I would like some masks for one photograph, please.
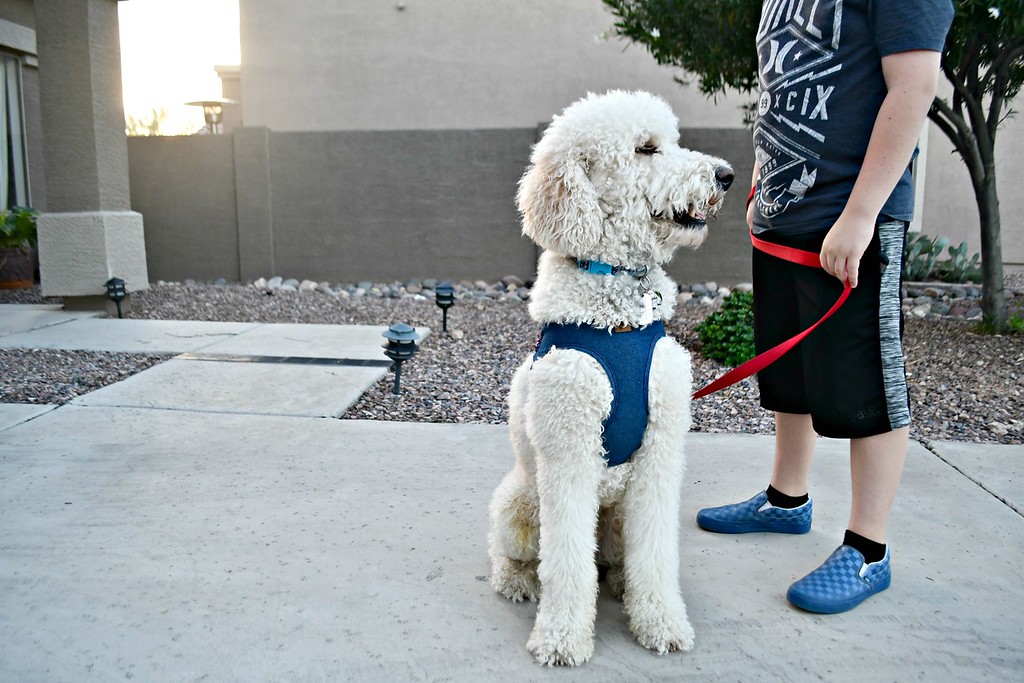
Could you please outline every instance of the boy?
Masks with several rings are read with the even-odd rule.
[[[808,338],[758,375],[762,406],[776,413],[775,463],[770,486],[746,502],[701,510],[696,519],[703,529],[724,533],[770,532],[807,533],[813,512],[807,484],[816,435],[850,440],[852,507],[844,542],[823,565],[790,587],[786,598],[801,609],[822,613],[845,612],[889,586],[891,575],[886,525],[899,482],[908,443],[910,416],[901,345],[900,275],[905,231],[913,213],[913,187],[909,168],[921,128],[935,94],[943,44],[954,14],[950,0],[820,0],[812,3],[765,0],[757,36],[761,93],[754,133],[756,163],[746,221],[759,239],[820,254],[821,269],[791,263],[757,250],[753,253],[755,305],[755,344],[759,353],[788,339],[821,318],[848,284],[854,289],[844,306]]]

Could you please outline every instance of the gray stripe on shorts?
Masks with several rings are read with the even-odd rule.
[[[905,366],[900,334],[901,312],[900,276],[905,229],[905,223],[898,221],[882,223],[878,228],[882,253],[887,257],[890,265],[882,271],[879,302],[879,324],[883,381],[889,421],[892,430],[910,425],[910,411],[908,399]]]

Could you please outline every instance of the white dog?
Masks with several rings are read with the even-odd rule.
[[[599,564],[607,567],[609,585],[624,602],[632,632],[643,646],[659,653],[692,649],[694,635],[679,587],[679,504],[684,465],[684,438],[690,426],[691,369],[688,352],[663,333],[662,321],[672,317],[678,288],[661,267],[679,246],[698,247],[707,235],[706,217],[716,213],[734,174],[725,161],[679,147],[678,121],[664,100],[644,92],[616,92],[587,96],[556,116],[532,151],[531,165],[519,183],[518,205],[523,217],[523,232],[544,249],[528,310],[545,331],[539,349],[514,374],[509,394],[510,432],[517,463],[492,495],[489,543],[493,588],[513,601],[540,600],[536,622],[526,646],[540,663],[579,665],[592,656]],[[625,357],[624,369],[615,369],[619,357]]]

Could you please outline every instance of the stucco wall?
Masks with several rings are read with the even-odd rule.
[[[4,0],[0,5],[0,18],[30,29],[35,29],[35,8],[32,0]]]
[[[143,214],[148,272],[151,280],[238,278],[239,263],[232,136],[209,136],[175,137],[149,136],[128,138],[131,199],[132,209]]]
[[[517,185],[537,136],[537,127],[475,130],[276,132],[242,127],[232,135],[129,138],[132,207],[144,216],[149,273],[152,279],[248,280],[271,275],[332,281],[389,281],[417,277],[494,280],[510,273],[528,279],[534,272],[537,252],[533,244],[522,236],[514,201]],[[739,129],[690,129],[682,131],[683,144],[730,160],[739,179],[704,247],[699,252],[680,252],[668,269],[681,283],[716,280],[724,285],[749,280],[749,249],[742,214],[746,178],[750,177],[752,158],[747,132]]]
[[[275,264],[281,273],[347,280],[405,278],[413,276],[499,277],[507,273],[525,274],[532,271],[535,254],[532,244],[519,236],[514,199],[518,179],[525,165],[536,132],[529,129],[498,130],[293,133],[276,133],[271,136],[272,197]]]
[[[981,251],[980,228],[977,207],[967,168],[947,137],[932,125],[930,130],[926,163],[927,181],[922,214],[922,232],[930,235],[949,237],[953,246],[967,240],[970,254]],[[1001,237],[1004,264],[1024,266],[1024,193],[1019,189],[1020,181],[1024,176],[1024,157],[1019,152],[1024,149],[1024,121],[1018,117],[1008,119],[998,128],[996,148],[997,182],[1000,203]]]
[[[531,127],[588,92],[618,88],[651,90],[669,99],[684,127],[740,127],[743,116],[737,106],[753,97],[733,96],[710,102],[693,87],[681,88],[673,79],[673,70],[659,66],[643,48],[618,39],[598,40],[599,33],[608,32],[615,17],[597,0],[463,0],[425,1],[307,0],[285,6],[277,0],[243,0],[239,5],[245,126],[265,126],[278,131],[317,130],[465,129]]]

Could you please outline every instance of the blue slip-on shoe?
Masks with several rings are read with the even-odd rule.
[[[871,596],[888,588],[891,582],[890,555],[887,547],[884,559],[867,565],[862,554],[851,546],[841,545],[820,567],[790,586],[786,598],[795,606],[811,612],[829,614],[844,612],[852,609]]]
[[[747,501],[719,507],[701,509],[697,515],[697,524],[703,529],[714,532],[735,534],[757,532],[796,534],[803,534],[810,531],[813,505],[810,499],[804,504],[796,508],[789,509],[775,507],[769,504],[766,492],[762,491]]]

